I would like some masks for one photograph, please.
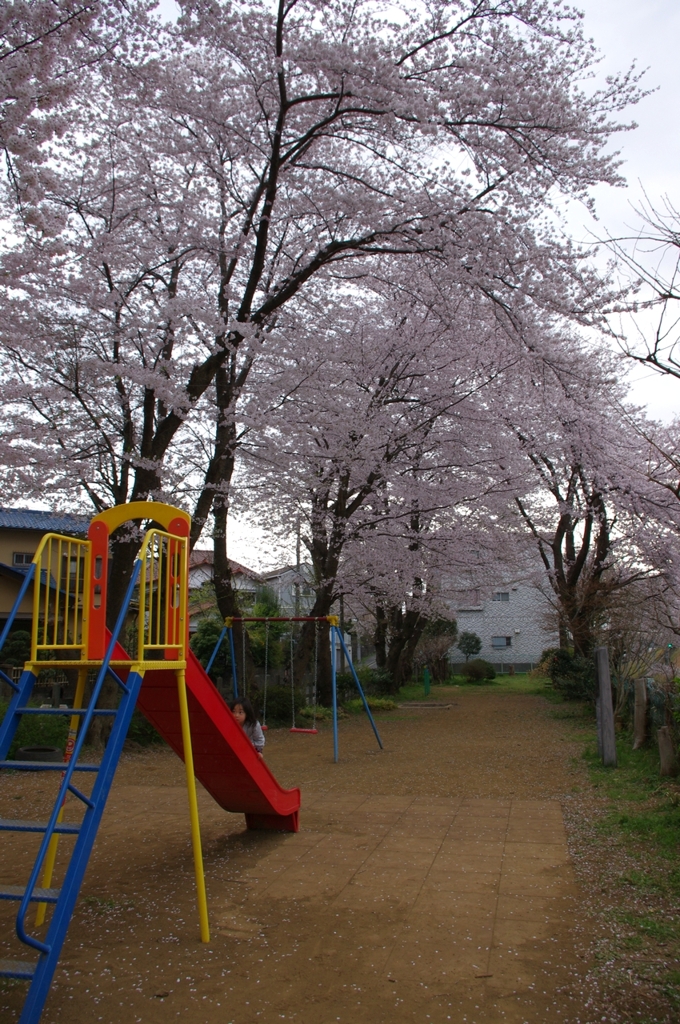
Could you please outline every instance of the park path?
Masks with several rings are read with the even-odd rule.
[[[62,964],[44,1016],[44,1024],[56,1024],[67,1012],[71,1024],[157,1023],[180,1016],[196,1024],[252,1024],[285,1020],[308,1024],[381,1024],[394,1021],[469,1024],[541,1024],[556,1021],[587,1022],[582,912],[568,852],[561,805],[581,778],[571,733],[549,715],[549,706],[538,696],[451,691],[455,706],[443,712],[407,710],[380,720],[386,751],[377,753],[364,721],[342,723],[340,765],[333,765],[330,734],[309,737],[270,732],[267,760],[285,784],[302,784],[301,831],[296,835],[246,833],[240,817],[226,815],[202,792],[200,800],[212,928],[210,946],[198,944],[182,767],[166,750],[128,755],[115,785]]]
[[[570,930],[578,899],[568,855],[560,804],[545,800],[364,796],[320,797],[309,799],[299,842],[282,844],[241,873],[240,882],[249,889],[249,898],[225,911],[215,923],[228,934],[239,936],[239,929],[262,928],[274,903],[297,907],[285,923],[289,946],[268,957],[266,1019],[275,1017],[305,1021],[405,1021],[534,1022],[567,1019],[569,1010],[579,1009],[580,987],[573,984],[579,969]]]

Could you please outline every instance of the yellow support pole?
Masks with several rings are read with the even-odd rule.
[[[197,890],[197,900],[199,913],[201,941],[207,944],[210,940],[210,935],[199,820],[197,798],[192,749],[185,675],[185,669],[177,669],[177,675],[179,700],[184,756],[186,770],[188,798],[190,814],[192,842]]]
[[[42,884],[43,889],[51,886],[59,841],[59,835],[55,833],[51,837],[46,856]],[[69,764],[76,739],[80,720],[79,715],[73,715],[70,720],[69,731],[65,750],[64,763]],[[78,678],[73,708],[78,709],[82,708],[87,675],[87,669],[79,669]],[[43,902],[38,904],[35,922],[36,927],[41,926],[45,920],[47,904]],[[62,804],[57,820],[58,824],[62,822],[64,814],[64,804]]]

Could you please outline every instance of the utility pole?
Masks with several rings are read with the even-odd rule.
[[[300,584],[301,562],[301,529],[300,516],[298,515],[296,522],[296,578],[294,586],[295,616],[299,617],[301,613],[300,608]]]

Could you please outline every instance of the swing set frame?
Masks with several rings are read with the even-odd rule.
[[[233,630],[234,623],[263,622],[267,624],[272,623],[315,622],[317,626],[317,645],[318,643],[318,626],[322,621],[330,625],[329,636],[331,653],[332,709],[334,755],[334,763],[339,761],[337,685],[337,639],[349,666],[356,686],[380,749],[384,749],[382,741],[374,720],[340,628],[339,616],[333,615],[325,616],[280,616],[276,617],[258,616],[250,616],[226,617],[221,631],[205,670],[208,675],[226,635],[228,639],[232,672],[233,699],[238,701],[239,693]],[[291,732],[316,734],[318,729],[296,729],[294,717]],[[267,653],[265,653],[265,701],[266,699],[266,687]],[[291,683],[294,691],[291,662]],[[245,648],[245,631],[243,631],[243,643]],[[316,699],[316,677],[315,679],[315,701]]]

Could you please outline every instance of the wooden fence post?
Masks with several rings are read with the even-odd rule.
[[[634,737],[633,750],[636,750],[643,746],[646,740],[647,726],[647,687],[645,678],[639,678],[634,681],[635,693],[634,716]]]
[[[617,760],[614,717],[607,647],[597,647],[595,651],[599,689],[600,711],[600,724],[602,759],[603,765],[616,767]]]
[[[673,744],[673,740],[671,730],[668,726],[663,726],[657,730],[660,760],[660,776],[675,776],[678,772],[678,767]]]

